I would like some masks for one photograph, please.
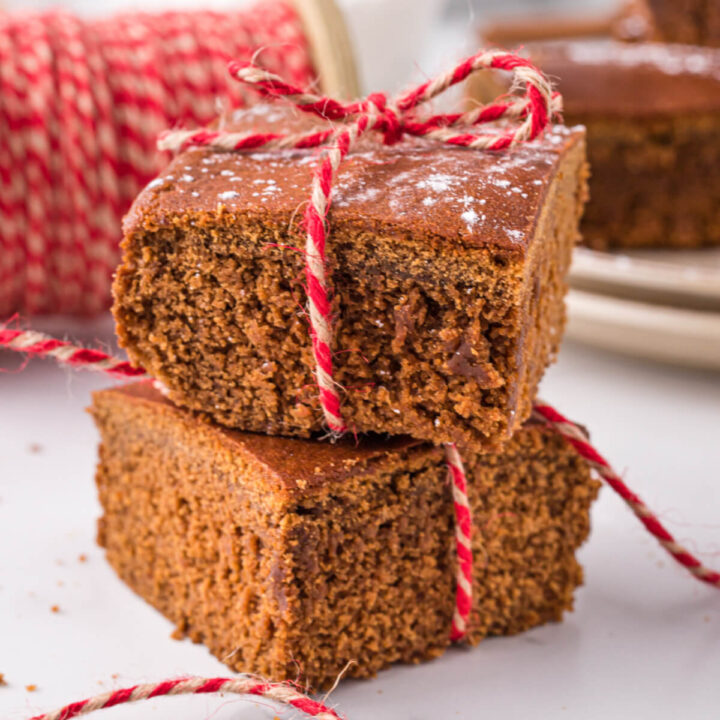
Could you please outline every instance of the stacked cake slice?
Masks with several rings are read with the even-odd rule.
[[[586,125],[588,133],[588,155],[592,170],[589,202],[582,229],[585,243],[594,249],[637,248],[700,248],[720,245],[720,47],[703,47],[699,45],[720,46],[720,2],[691,0],[644,0],[633,4],[618,28],[639,28],[630,42],[592,35],[559,39],[551,26],[545,27],[549,38],[544,41],[533,35],[534,41],[526,44],[522,52],[560,82],[567,122]],[[477,77],[470,94],[473,99],[486,100],[507,88],[507,78]],[[498,45],[503,43],[503,30],[494,28]],[[671,44],[681,39],[695,44]],[[511,42],[518,42],[515,30]],[[631,33],[618,33],[621,38]]]
[[[123,259],[114,288],[118,334],[130,357],[158,379],[163,392],[145,383],[97,393],[92,410],[102,436],[98,483],[104,512],[99,536],[118,575],[189,635],[237,670],[330,684],[350,660],[349,675],[365,677],[393,662],[434,658],[449,645],[456,590],[454,507],[441,444],[457,443],[465,466],[473,528],[472,604],[466,638],[473,643],[488,635],[513,633],[562,616],[583,576],[574,553],[589,531],[588,508],[598,489],[585,463],[563,439],[532,417],[532,404],[545,368],[557,351],[563,331],[565,280],[587,189],[584,132],[557,125],[542,138],[504,153],[468,151],[417,140],[388,148],[366,139],[342,164],[333,194],[327,264],[333,294],[335,378],[342,390],[342,414],[352,432],[335,444],[324,438],[304,301],[299,210],[308,196],[313,151],[278,151],[246,154],[193,150],[184,152],[139,196],[126,221]],[[260,105],[225,122],[236,129],[297,130],[309,121]]]
[[[720,47],[720,4],[715,0],[630,0],[619,16],[617,31],[620,36],[636,40],[654,40],[660,42],[678,43],[690,45]]]

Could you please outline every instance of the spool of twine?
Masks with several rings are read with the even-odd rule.
[[[356,74],[344,25],[333,0],[266,0],[237,12],[221,13],[207,11],[121,14],[107,19],[84,20],[64,12],[0,14],[0,318],[14,314],[94,314],[110,305],[110,280],[118,261],[121,219],[139,190],[158,173],[169,157],[155,149],[158,134],[169,127],[197,127],[211,122],[221,108],[252,103],[253,96],[228,79],[227,64],[230,59],[254,57],[259,65],[293,79],[296,84],[348,97],[357,94]]]

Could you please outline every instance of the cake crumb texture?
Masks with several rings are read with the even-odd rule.
[[[177,625],[177,634],[204,644],[233,670],[293,680],[299,676],[316,688],[329,687],[348,662],[350,677],[367,677],[395,662],[418,662],[441,655],[447,647],[455,598],[455,564],[453,508],[442,449],[408,439],[333,446],[310,440],[265,437],[225,430],[173,405],[146,384],[95,393],[91,411],[102,435],[97,481],[103,512],[97,536],[118,576]],[[559,620],[572,606],[574,589],[582,580],[582,571],[573,554],[589,532],[588,509],[598,490],[586,464],[562,438],[540,424],[525,424],[501,454],[465,455],[474,521],[473,549],[475,558],[469,640],[473,645],[486,636],[517,633],[547,621]],[[343,460],[328,474],[322,470],[328,452],[337,451]],[[295,458],[297,478],[286,458]]]
[[[501,154],[441,148],[424,141],[390,148],[368,141],[343,164],[335,187],[327,252],[328,277],[333,294],[334,379],[342,386],[342,414],[352,431],[403,434],[436,442],[455,441],[474,449],[498,449],[529,414],[538,383],[557,352],[564,325],[566,277],[586,195],[584,131],[557,126],[541,140]],[[323,431],[305,303],[303,244],[299,213],[309,194],[311,153],[297,152],[237,154],[190,151],[179,156],[161,177],[138,198],[125,223],[124,256],[114,284],[114,310],[119,338],[132,360],[161,381],[176,404],[202,412],[226,427],[272,434],[306,436]],[[245,115],[244,122],[268,122],[267,116]]]

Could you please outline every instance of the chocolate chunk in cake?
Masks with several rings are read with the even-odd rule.
[[[542,373],[557,351],[563,330],[565,279],[585,197],[584,131],[556,126],[541,139],[500,154],[451,148],[419,140],[387,148],[368,138],[343,162],[334,190],[326,261],[333,291],[335,379],[343,388],[342,411],[349,428],[359,432],[384,432],[491,449],[501,446],[527,417]],[[132,359],[162,381],[175,403],[204,412],[224,426],[273,434],[309,436],[323,428],[306,314],[302,255],[290,248],[304,245],[301,212],[308,199],[315,151],[284,151],[247,154],[191,150],[180,155],[138,198],[125,222],[124,257],[114,285],[114,310],[120,340]],[[233,127],[298,131],[312,122],[285,111],[260,106],[233,119]]]
[[[275,679],[301,679],[321,688],[330,685],[349,661],[348,675],[365,678],[394,662],[417,662],[441,655],[447,647],[455,601],[456,560],[453,503],[442,449],[407,438],[349,440],[333,445],[310,440],[266,436],[223,429],[171,404],[147,382],[95,393],[91,411],[102,435],[97,481],[103,511],[98,537],[119,577],[178,626],[178,632],[204,644],[234,670],[259,673]],[[589,507],[598,490],[587,465],[564,439],[543,425],[530,423],[519,429],[502,454],[464,454],[474,526],[473,600],[468,639],[473,645],[486,636],[515,633],[561,617],[572,605],[574,590],[583,577],[574,552],[589,533]]]

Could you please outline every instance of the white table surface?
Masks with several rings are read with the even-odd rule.
[[[580,555],[586,569],[586,585],[577,593],[577,609],[560,624],[549,625],[516,637],[488,640],[472,651],[454,649],[435,662],[385,671],[376,680],[345,682],[329,700],[351,720],[420,720],[440,718],[718,718],[720,713],[720,593],[697,582],[672,565],[617,497],[606,488],[593,511],[593,533]],[[91,390],[108,382],[90,373],[69,372],[49,362],[33,361],[20,373],[0,373],[0,669],[8,684],[0,689],[0,718],[16,720],[107,689],[184,674],[224,675],[230,672],[199,645],[171,640],[172,625],[128,590],[113,574],[95,543],[95,522],[99,512],[92,479],[97,437],[85,408]],[[567,345],[543,384],[543,397],[590,427],[597,445],[677,534],[711,564],[720,565],[720,375],[654,365]],[[191,720],[273,717],[272,710],[235,697],[167,698],[100,713],[109,720],[156,718]],[[0,368],[17,368],[18,357],[0,353]],[[89,327],[84,338],[103,337],[100,329]]]

